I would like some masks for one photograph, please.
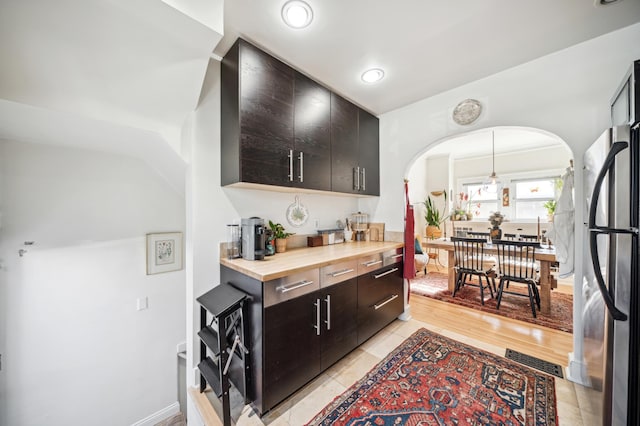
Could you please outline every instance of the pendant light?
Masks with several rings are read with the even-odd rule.
[[[491,193],[496,192],[501,186],[502,188],[502,183],[498,177],[495,172],[495,133],[492,129],[492,173],[484,180],[483,184],[484,190]]]

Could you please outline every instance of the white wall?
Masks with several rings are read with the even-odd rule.
[[[131,424],[174,404],[177,399],[177,368],[176,345],[185,339],[184,271],[146,276],[146,232],[184,231],[184,198],[143,161],[123,156],[78,149],[0,140],[0,208],[2,215],[0,251],[0,305],[2,369],[0,373],[0,425],[85,424],[98,425]],[[148,310],[136,311],[136,298],[148,297]],[[34,247],[23,247],[25,240],[36,241]],[[17,254],[20,247],[28,250],[22,258]]]
[[[383,179],[380,200],[367,204],[372,208],[374,220],[386,222],[389,229],[403,230],[403,199],[402,182],[414,158],[430,146],[454,135],[481,128],[497,126],[522,126],[545,130],[558,136],[567,143],[574,153],[576,176],[576,223],[583,223],[581,207],[583,198],[581,175],[583,153],[609,124],[609,100],[624,74],[633,60],[640,58],[640,23],[623,29],[429,98],[380,116],[381,152]],[[479,99],[484,106],[484,112],[475,124],[465,127],[456,125],[450,118],[454,105],[467,98]],[[579,318],[583,302],[576,296],[574,308],[574,350],[577,354],[576,363],[580,363],[582,343]],[[576,247],[582,247],[583,240],[582,229],[578,228],[576,234]],[[577,249],[576,267],[577,277],[581,274],[582,262]],[[579,375],[581,366],[576,364],[572,371],[573,376]],[[581,294],[580,288],[576,288],[574,294]]]

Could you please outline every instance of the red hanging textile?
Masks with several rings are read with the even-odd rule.
[[[409,301],[410,295],[410,280],[415,277],[415,261],[414,226],[415,228],[413,206],[409,203],[408,188],[408,180],[405,179],[405,194],[406,202],[405,219],[404,242],[404,268],[403,275],[406,280],[407,278],[408,287],[407,302]]]

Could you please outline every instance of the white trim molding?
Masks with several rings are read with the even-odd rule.
[[[178,400],[168,406],[154,413],[139,421],[132,424],[131,426],[152,426],[177,414],[180,412],[180,406]]]

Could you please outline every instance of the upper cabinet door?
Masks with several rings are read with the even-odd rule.
[[[337,192],[352,193],[358,193],[357,181],[358,169],[358,107],[338,95],[331,93],[331,144],[332,166],[332,190]]]
[[[359,109],[359,125],[358,140],[360,175],[360,191],[365,194],[370,195],[379,195],[380,191],[379,174],[380,170],[379,161],[379,119],[366,111]]]
[[[295,76],[294,101],[294,186],[311,189],[331,191],[331,144],[330,121],[330,91],[307,77],[296,71]]]
[[[241,181],[273,185],[291,186],[293,182],[292,160],[289,156],[294,140],[294,70],[285,64],[247,43],[243,41],[240,45],[240,166]]]

